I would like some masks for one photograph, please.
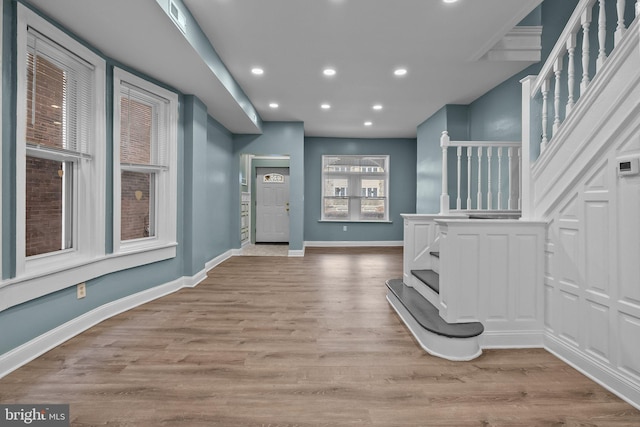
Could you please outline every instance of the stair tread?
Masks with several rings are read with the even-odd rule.
[[[431,288],[434,291],[439,294],[439,274],[432,270],[411,270],[411,273],[421,281]]]
[[[391,279],[386,282],[387,287],[394,294],[407,310],[422,327],[431,332],[439,335],[451,338],[470,338],[480,335],[484,330],[482,323],[478,322],[460,323],[450,324],[440,317],[438,309],[425,299],[414,289],[405,285],[401,279]]]
[[[430,252],[430,254],[431,255],[437,258],[440,258],[440,252],[438,251],[434,251]]]

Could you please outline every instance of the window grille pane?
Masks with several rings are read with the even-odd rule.
[[[121,143],[120,152],[120,162],[125,163],[147,165],[151,164],[152,128],[153,107],[131,98],[128,94],[121,97],[121,116],[120,139]]]
[[[338,196],[345,197],[349,195],[349,180],[342,178],[330,178],[325,180],[324,196]]]
[[[349,198],[324,198],[324,206],[323,208],[324,218],[329,219],[349,219]]]
[[[169,112],[167,100],[123,82],[121,89],[121,100],[120,159],[121,163],[143,165],[168,166],[168,150]]]
[[[361,202],[361,213],[360,215],[362,220],[383,220],[385,217],[385,199],[363,199]]]
[[[65,74],[63,70],[39,55],[36,59],[31,52],[28,56],[27,77],[27,126],[26,133],[27,143],[35,145],[41,145],[60,149],[64,149],[63,132],[63,119],[65,87]]]
[[[121,241],[137,239],[155,236],[155,185],[156,173],[124,171],[121,174]]]
[[[27,156],[26,162],[26,184],[25,188],[26,206],[26,235],[25,256],[29,257],[71,248],[72,244],[73,214],[73,163],[56,161]]]
[[[31,31],[28,36],[27,71],[27,143],[36,145],[73,151],[79,153],[88,153],[91,143],[93,124],[92,113],[95,109],[93,87],[93,68],[69,52]]]

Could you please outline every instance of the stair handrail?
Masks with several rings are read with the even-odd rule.
[[[496,148],[498,172],[497,180],[498,184],[497,201],[497,210],[503,210],[512,211],[521,209],[520,189],[518,187],[518,201],[512,199],[515,178],[513,171],[514,164],[518,164],[518,183],[521,183],[522,161],[522,144],[518,141],[452,141],[447,131],[443,131],[441,136],[440,143],[442,150],[442,192],[440,200],[440,213],[444,215],[450,212],[450,199],[448,185],[448,151],[449,147],[457,148],[457,194],[455,211],[463,211],[461,195],[462,184],[461,180],[463,148],[466,148],[467,188],[466,210],[474,210],[489,211],[493,210],[492,173],[491,174],[493,149]],[[502,187],[502,160],[505,148],[508,159],[508,198],[505,210],[502,205],[503,200]],[[478,162],[477,190],[476,206],[472,207],[471,192],[471,186],[472,178],[470,174],[472,158]],[[487,176],[487,195],[483,195],[481,190],[483,173],[481,165],[483,161],[483,148],[486,154]],[[477,158],[473,153],[473,148],[476,148]],[[486,208],[483,207],[483,201],[486,201]],[[513,163],[515,157],[517,163]]]
[[[625,21],[625,14],[628,0],[584,0],[580,0],[551,52],[531,86],[528,98],[533,98],[542,93],[542,103],[540,152],[545,151],[549,142],[572,111],[577,100],[584,95],[592,81],[606,63],[607,57],[607,38],[613,36],[614,49],[622,40],[628,28]],[[616,12],[614,28],[607,28],[607,18],[606,3],[610,1],[614,1],[616,5]],[[592,58],[590,38],[591,31],[598,35]],[[576,76],[576,63],[579,59],[582,62],[582,76]],[[595,57],[596,69],[594,75],[590,74],[589,65]],[[635,15],[640,14],[640,0],[635,1]],[[579,32],[582,32],[582,42],[579,50],[577,44]],[[567,70],[563,70],[565,55],[568,55]],[[594,7],[598,4],[598,17],[594,17]],[[564,89],[566,89],[566,103],[562,99]],[[554,114],[550,118],[550,108]],[[580,87],[576,95],[576,86]],[[564,117],[561,115],[564,107]],[[562,76],[566,76],[566,81]]]

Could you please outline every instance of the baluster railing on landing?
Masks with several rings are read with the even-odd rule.
[[[450,212],[450,198],[448,180],[449,147],[455,148],[456,158],[456,196],[455,211],[517,211],[521,209],[520,192],[522,151],[520,142],[482,141],[451,141],[447,131],[443,131],[441,138],[442,158],[442,179],[441,214],[446,214]],[[472,193],[475,189],[476,196],[475,205],[472,199]],[[462,185],[466,173],[466,188]],[[466,203],[463,205],[463,196],[466,192]],[[466,163],[462,160],[466,156]],[[508,197],[504,196],[506,190]],[[475,175],[476,181],[472,182]],[[505,161],[505,150],[507,155]]]
[[[607,59],[607,44],[617,46],[624,37],[627,27],[625,16],[628,0],[580,0],[568,23],[531,87],[530,98],[540,95],[542,100],[542,110],[540,115],[541,127],[540,149],[541,153],[547,148],[554,135],[558,132],[563,122],[571,113],[578,98],[586,92],[592,80],[605,64]],[[607,28],[606,4],[615,2],[616,18],[614,27]],[[581,78],[579,84],[576,81],[576,60],[581,64]],[[599,46],[591,48],[590,36],[593,32]],[[640,0],[635,1],[635,15],[640,14]],[[595,74],[591,74],[589,65],[595,63]],[[575,93],[579,85],[579,95]],[[578,48],[578,39],[582,45]],[[596,12],[598,19],[593,19]],[[564,71],[565,58],[567,66]],[[566,95],[566,102],[562,97]]]

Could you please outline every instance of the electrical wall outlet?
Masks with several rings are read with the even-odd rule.
[[[77,298],[80,299],[85,298],[86,296],[86,285],[85,283],[81,283],[77,285]]]

